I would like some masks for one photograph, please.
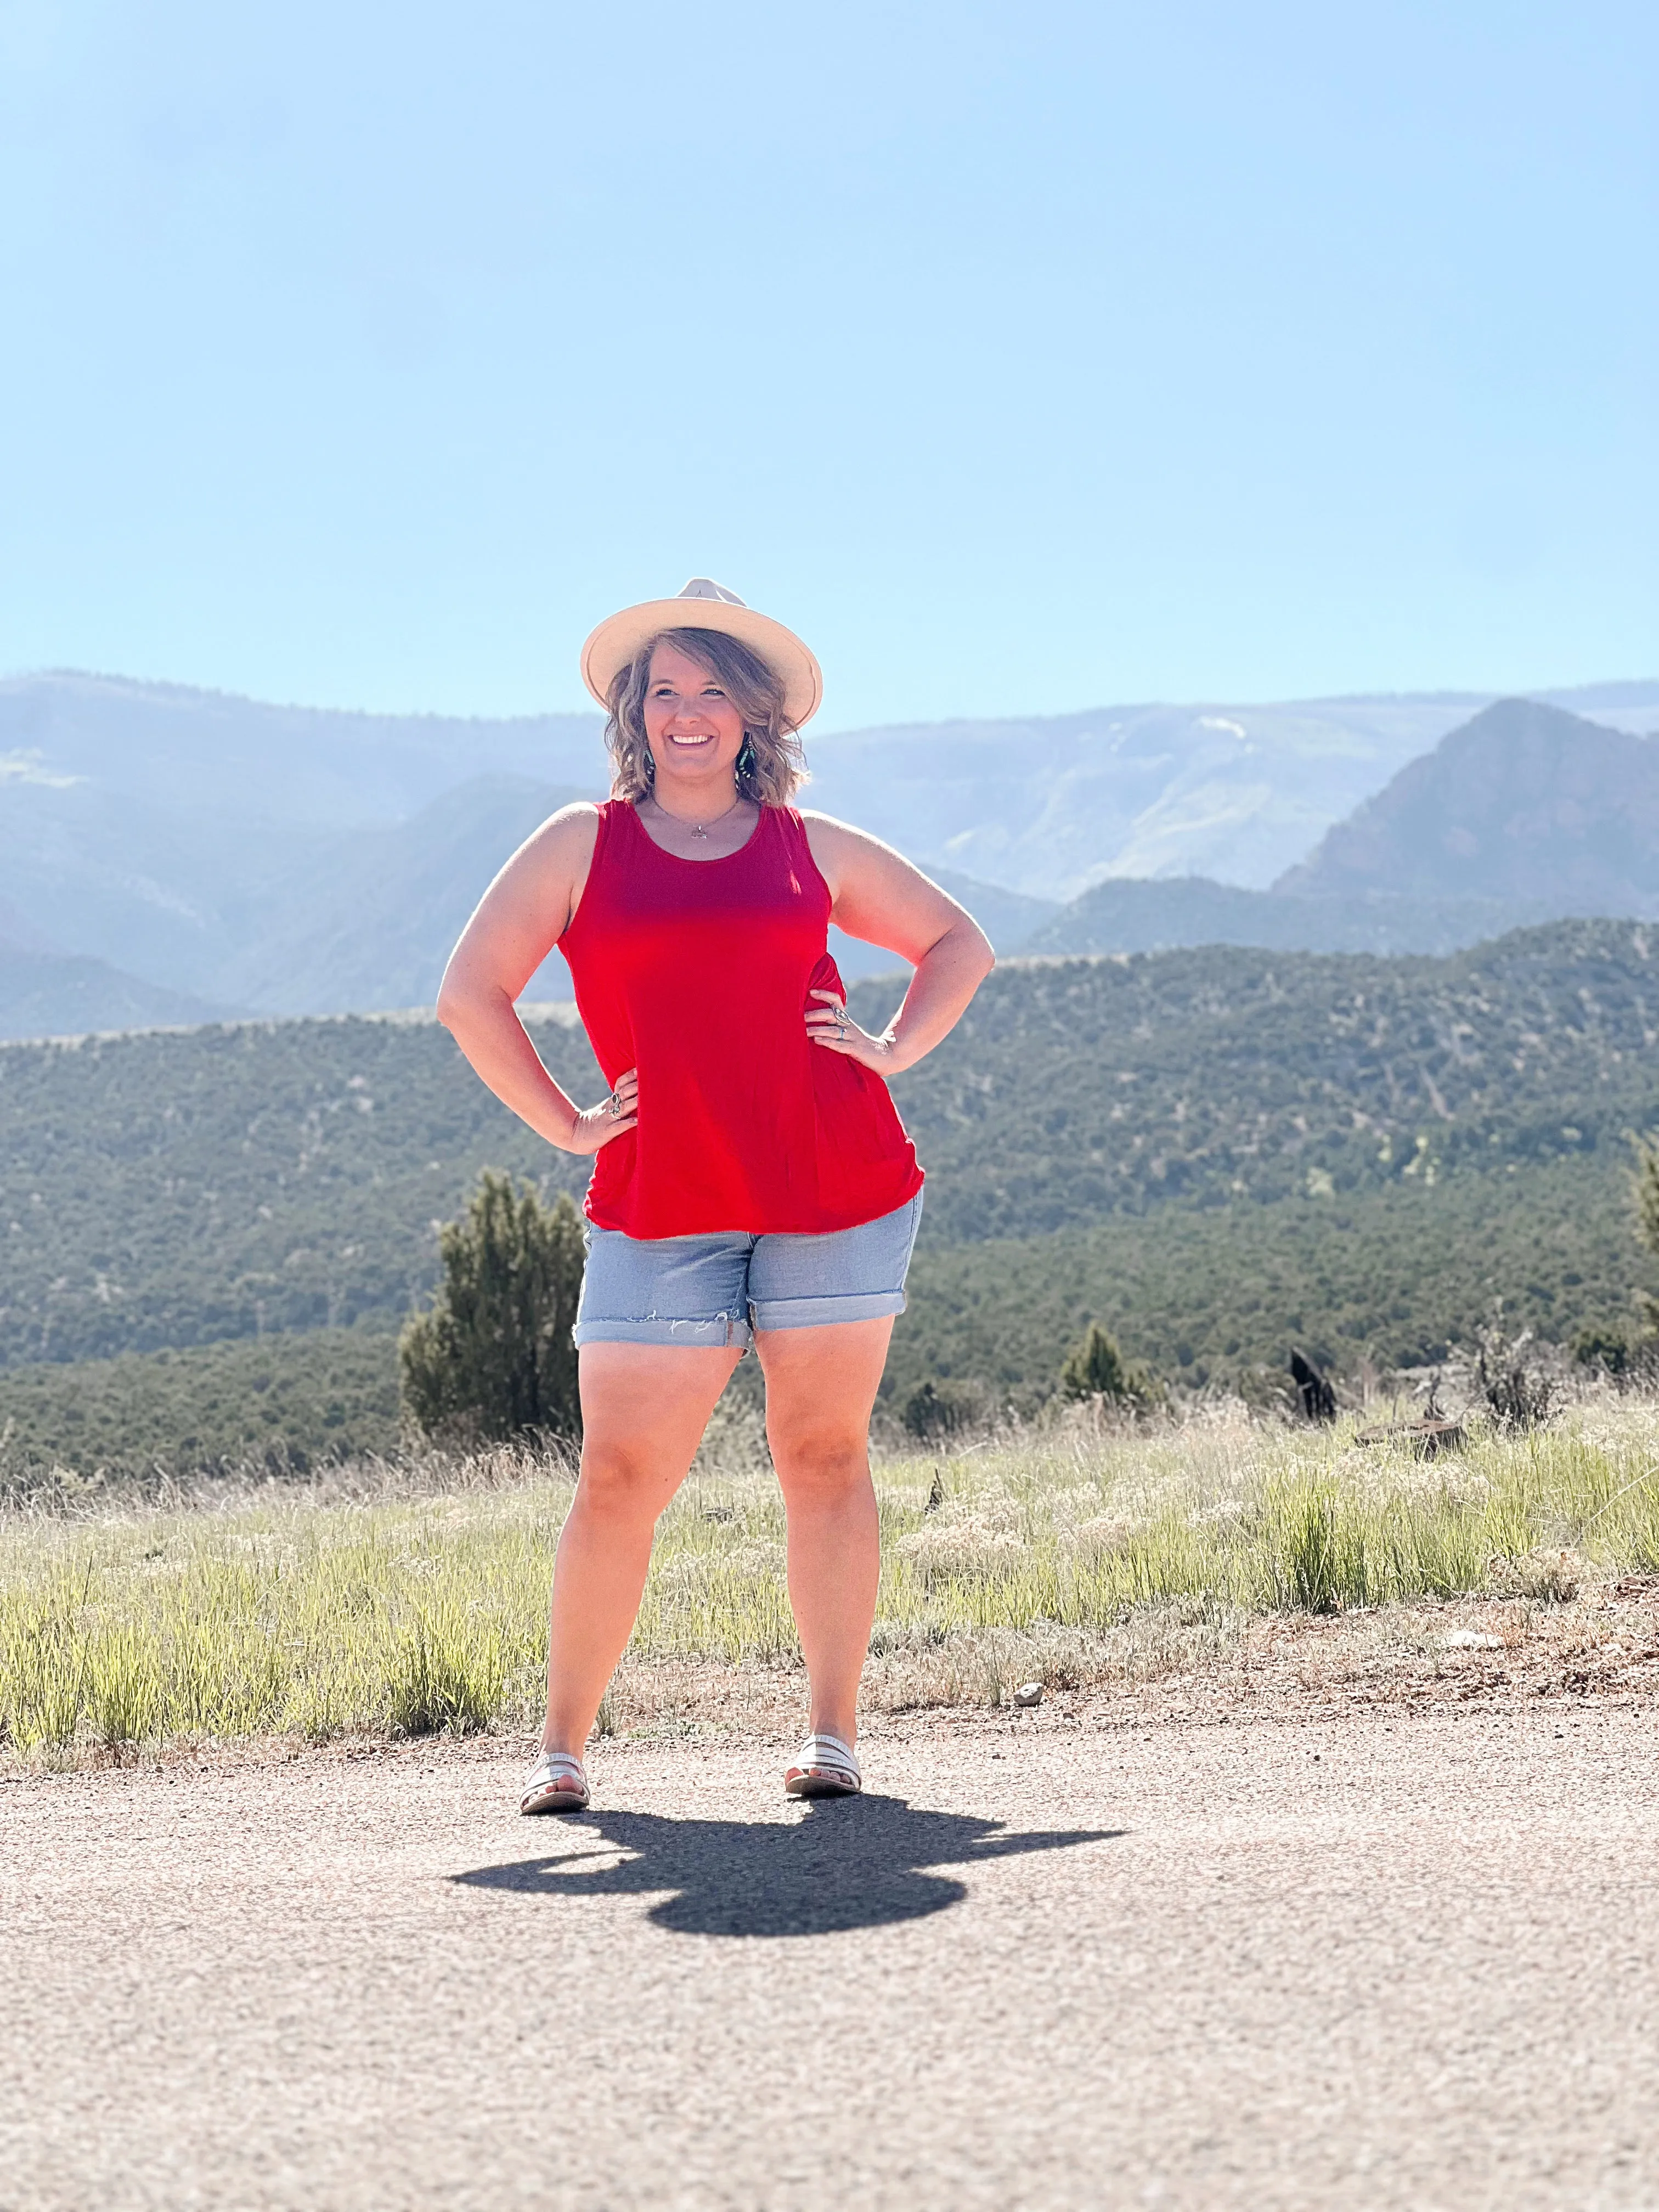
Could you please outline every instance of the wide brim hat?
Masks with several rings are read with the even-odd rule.
[[[611,683],[647,642],[662,632],[679,629],[716,630],[739,640],[768,665],[782,682],[786,717],[797,727],[805,723],[822,703],[823,681],[819,662],[803,641],[784,625],[750,607],[735,594],[707,578],[694,578],[677,597],[641,603],[611,616],[594,629],[583,646],[580,665],[584,684],[600,705],[608,705]]]

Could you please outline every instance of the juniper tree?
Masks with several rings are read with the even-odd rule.
[[[1085,1336],[1070,1350],[1061,1371],[1061,1388],[1066,1396],[1075,1399],[1099,1397],[1117,1401],[1131,1395],[1130,1379],[1115,1342],[1099,1323],[1091,1323]]]
[[[1639,1237],[1650,1251],[1659,1252],[1659,1141],[1648,1138],[1637,1139],[1636,1202]]]
[[[1636,1139],[1637,1164],[1634,1188],[1638,1236],[1648,1250],[1659,1255],[1659,1141],[1647,1136]],[[1650,1333],[1659,1333],[1659,1299],[1640,1290],[1636,1294],[1637,1304]]]
[[[430,1308],[406,1323],[399,1340],[401,1397],[405,1412],[420,1432],[479,1440],[501,1439],[538,1430],[573,1436],[580,1431],[576,1356],[571,1336],[584,1260],[580,1218],[567,1194],[549,1208],[529,1187],[516,1189],[509,1176],[485,1170],[463,1217],[441,1229],[440,1244],[444,1277]]]

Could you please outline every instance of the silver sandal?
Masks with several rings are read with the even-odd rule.
[[[527,1774],[519,1808],[521,1814],[562,1814],[586,1809],[589,1803],[589,1793],[582,1763],[572,1755],[556,1752],[544,1752]]]
[[[837,1736],[822,1732],[807,1735],[796,1760],[785,1773],[786,1794],[803,1799],[856,1795],[861,1791],[861,1771],[851,1747]]]

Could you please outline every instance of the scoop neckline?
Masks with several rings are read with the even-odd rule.
[[[646,827],[641,817],[637,802],[629,799],[627,803],[640,833],[654,851],[662,856],[694,867],[703,868],[735,860],[748,852],[760,835],[768,810],[763,801],[758,803],[757,821],[743,844],[730,853],[716,854],[702,859],[676,853],[659,842]]]

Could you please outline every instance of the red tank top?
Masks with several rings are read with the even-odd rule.
[[[734,854],[704,861],[685,860],[654,843],[628,800],[601,805],[597,843],[576,914],[558,943],[572,970],[578,1010],[606,1079],[638,1068],[638,1125],[597,1153],[585,1209],[594,1224],[644,1239],[710,1233],[823,1233],[858,1225],[898,1208],[921,1188],[923,1176],[884,1080],[854,1060],[811,1042],[803,1023],[811,988],[842,988],[826,941],[832,899],[794,810],[764,805],[750,841]]]

